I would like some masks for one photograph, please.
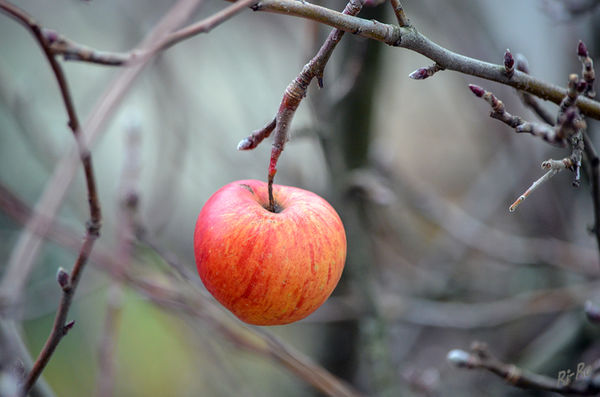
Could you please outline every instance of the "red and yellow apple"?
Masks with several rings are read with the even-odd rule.
[[[314,193],[294,187],[273,185],[275,211],[268,210],[268,198],[267,183],[255,180],[243,180],[229,183],[211,196],[202,209],[197,220],[194,238],[194,248],[198,272],[207,290],[224,306],[244,322],[257,325],[276,325],[292,323],[306,317],[324,303],[336,286],[342,273],[346,256],[346,237],[343,225],[337,213],[328,202]]]

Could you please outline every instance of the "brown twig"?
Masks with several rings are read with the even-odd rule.
[[[61,340],[73,326],[73,321],[67,322],[67,318],[73,296],[75,292],[86,264],[95,242],[99,235],[102,217],[90,152],[82,145],[80,125],[72,99],[66,78],[61,67],[56,60],[43,34],[40,26],[24,12],[8,3],[1,2],[0,7],[22,24],[29,29],[40,45],[53,71],[58,84],[68,117],[68,124],[72,131],[76,140],[84,171],[87,188],[90,213],[90,219],[87,224],[85,237],[77,258],[70,275],[60,268],[58,275],[58,281],[63,291],[52,329],[43,347],[25,380],[22,390],[22,394],[27,394],[41,374]]]
[[[485,344],[478,342],[473,342],[470,353],[463,350],[456,349],[449,352],[447,356],[448,361],[459,368],[476,369],[484,369],[498,376],[511,385],[520,388],[553,392],[565,394],[582,395],[597,395],[600,391],[600,377],[599,370],[600,362],[594,364],[589,374],[581,374],[575,379],[565,379],[560,377],[554,378],[529,372],[510,364],[504,363],[493,356],[489,351]]]
[[[529,122],[518,116],[513,115],[506,111],[504,103],[496,97],[493,93],[482,88],[476,85],[470,84],[469,87],[473,94],[483,99],[490,104],[492,111],[490,117],[497,119],[514,128],[517,133],[521,133],[525,132],[535,136],[538,136],[550,143],[561,145],[565,144],[564,136],[558,134],[558,129],[545,124]]]
[[[290,83],[286,89],[275,119],[264,128],[243,139],[238,145],[238,150],[247,150],[255,147],[274,130],[274,139],[268,171],[268,184],[269,210],[275,212],[276,206],[273,194],[273,183],[277,168],[277,163],[288,139],[289,129],[296,110],[305,96],[309,85],[313,78],[317,78],[319,87],[323,87],[323,75],[325,67],[333,51],[341,39],[345,32],[339,29],[333,29],[317,53],[303,68],[299,75]],[[359,13],[363,4],[363,0],[350,0],[340,15],[352,16]],[[261,7],[258,3],[256,7]]]

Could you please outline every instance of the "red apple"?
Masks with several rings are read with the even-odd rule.
[[[273,193],[276,205],[276,212],[268,211],[267,183],[255,180],[241,180],[224,186],[209,198],[198,216],[194,238],[195,257],[199,274],[207,290],[223,305],[244,322],[257,325],[274,325],[287,324],[305,318],[325,302],[336,286],[342,273],[346,256],[346,238],[343,225],[338,215],[329,203],[314,193],[294,187],[273,185]]]

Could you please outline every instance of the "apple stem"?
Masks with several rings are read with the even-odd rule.
[[[275,205],[273,193],[273,177],[269,175],[268,182],[268,189],[269,203],[268,210],[272,212],[275,212]]]

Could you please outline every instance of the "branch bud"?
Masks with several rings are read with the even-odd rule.
[[[578,44],[577,52],[579,57],[587,57],[588,55],[588,51],[586,45],[580,40]]]
[[[458,367],[469,367],[472,365],[471,360],[471,355],[467,352],[463,350],[457,349],[452,349],[447,355],[447,360],[452,364]]]
[[[69,281],[70,275],[64,268],[60,267],[59,268],[56,275],[56,279],[59,285],[62,289],[63,291],[67,290],[70,286],[70,279]]]
[[[418,69],[409,74],[409,78],[417,80],[421,80],[425,79],[430,76],[429,75],[427,69],[428,68],[421,67],[423,68],[418,68]]]
[[[504,65],[506,74],[508,78],[512,77],[514,73],[514,66],[515,62],[512,54],[509,49],[507,49],[504,55]]]
[[[481,87],[476,85],[470,84],[469,85],[470,90],[476,95],[476,96],[481,98],[485,94],[485,90]]]

